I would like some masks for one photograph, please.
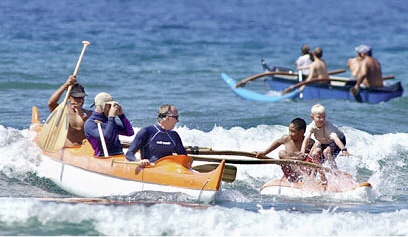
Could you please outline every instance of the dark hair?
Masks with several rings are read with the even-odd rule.
[[[317,58],[321,58],[323,54],[323,50],[319,47],[316,47],[314,50],[314,54]]]
[[[301,49],[301,51],[303,55],[308,54],[310,54],[310,47],[307,45],[303,45]]]
[[[307,45],[303,45],[301,48],[302,55],[309,55],[310,60],[313,61],[314,61],[314,59],[313,52],[311,51],[309,46]]]
[[[304,120],[301,118],[297,118],[293,119],[290,123],[293,124],[298,131],[303,130],[305,131],[306,129],[306,124],[305,120]]]

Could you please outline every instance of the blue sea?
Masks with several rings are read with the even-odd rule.
[[[362,104],[343,100],[287,101],[276,103],[263,103],[244,100],[236,96],[221,79],[221,72],[239,80],[262,72],[261,59],[265,59],[269,65],[292,67],[303,44],[322,48],[329,70],[346,69],[347,59],[355,56],[354,48],[362,43],[373,47],[373,55],[380,61],[384,76],[393,75],[408,89],[408,13],[408,3],[404,0],[345,0],[339,1],[325,0],[254,0],[250,1],[228,0],[195,1],[191,0],[120,1],[96,0],[81,1],[1,0],[0,5],[0,97],[2,102],[0,116],[0,235],[132,235],[219,236],[278,235],[301,236],[330,235],[339,236],[408,235],[408,99],[405,91],[402,97],[381,104]],[[351,156],[337,158],[338,168],[351,174],[359,182],[370,182],[373,186],[374,200],[339,200],[322,197],[310,198],[289,198],[260,195],[259,189],[265,183],[283,175],[278,165],[238,165],[238,174],[235,183],[223,183],[215,202],[209,205],[190,203],[179,196],[150,193],[130,204],[112,205],[42,201],[42,198],[73,197],[42,176],[38,168],[41,162],[40,150],[31,142],[29,130],[32,106],[38,106],[42,121],[48,117],[47,101],[50,95],[73,73],[85,39],[90,42],[80,66],[77,78],[87,89],[86,108],[91,105],[96,94],[102,91],[110,93],[123,107],[135,130],[154,123],[158,107],[164,103],[172,103],[179,108],[180,120],[176,128],[185,145],[204,146],[219,150],[262,151],[279,137],[288,132],[288,124],[294,117],[301,117],[310,123],[310,107],[317,103],[323,104],[327,111],[327,119],[337,125],[346,135]],[[277,150],[268,155],[277,158]],[[348,71],[338,76],[350,76]]]

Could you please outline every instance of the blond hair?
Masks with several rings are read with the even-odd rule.
[[[317,104],[313,106],[312,105],[311,112],[312,115],[317,114],[325,114],[325,107],[323,105]]]
[[[171,104],[164,104],[160,106],[158,112],[158,118],[157,116],[158,121],[160,121],[164,120],[164,119],[167,115],[171,114],[172,110],[172,106],[173,107]]]

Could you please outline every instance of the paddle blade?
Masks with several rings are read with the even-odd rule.
[[[222,177],[222,181],[226,182],[231,183],[235,180],[237,172],[237,167],[232,165],[225,165]],[[219,165],[220,164],[203,164],[205,165],[200,165],[192,167],[195,170],[199,172],[209,172],[216,169]]]
[[[68,131],[69,119],[69,112],[67,104],[61,104],[48,116],[47,120],[43,126],[41,131],[38,137],[38,143],[40,148],[48,152],[54,152],[59,150],[63,148],[64,146]]]
[[[360,94],[355,88],[352,88],[351,87],[350,92],[354,97],[356,101],[361,103],[362,102],[362,98]]]

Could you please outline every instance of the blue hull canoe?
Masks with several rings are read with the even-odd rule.
[[[356,98],[350,93],[350,89],[355,85],[355,81],[351,81],[351,83],[346,83],[342,86],[331,85],[327,83],[312,83],[307,85],[300,95],[303,100],[313,100],[336,99],[341,99],[345,100],[356,101]],[[400,97],[402,95],[403,91],[400,81],[396,82],[393,82],[384,87],[372,89],[362,88],[360,90],[360,95],[361,99],[357,102],[375,104],[388,101],[394,98]],[[299,82],[295,80],[293,81],[284,78],[280,78],[276,76],[273,76],[273,79],[268,79],[264,82],[271,88],[275,90],[283,90]]]
[[[284,95],[283,96],[278,93],[274,95],[263,94],[250,90],[241,87],[235,88],[237,81],[233,79],[223,72],[221,75],[223,79],[234,93],[244,99],[249,100],[255,101],[270,102],[279,102],[285,100],[289,100],[293,99],[298,98],[300,93],[296,90],[293,91]]]
[[[355,101],[366,103],[375,104],[388,101],[394,98],[401,97],[403,93],[403,88],[400,81],[384,81],[384,86],[377,88],[360,88],[360,91],[358,100],[350,93],[350,89],[356,84],[356,80],[344,77],[335,77],[331,76],[329,77],[341,80],[337,82],[323,83],[311,83],[306,85],[306,86],[300,95],[299,99],[308,100],[314,100],[335,99]],[[264,80],[265,83],[270,89],[278,91],[283,90],[295,84],[299,83],[297,75],[289,76],[273,75]],[[269,71],[275,71],[288,72],[289,69],[281,67],[275,67],[271,70],[263,60],[262,65],[264,70]],[[303,76],[304,80],[307,76]]]

